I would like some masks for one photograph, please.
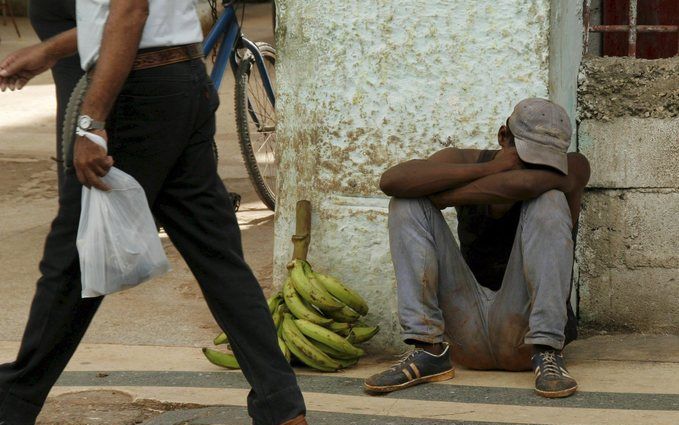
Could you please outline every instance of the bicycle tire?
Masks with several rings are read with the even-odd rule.
[[[248,106],[248,91],[251,69],[257,69],[254,57],[250,54],[246,54],[241,62],[236,73],[235,108],[237,129],[240,148],[248,174],[258,196],[263,203],[271,210],[275,210],[276,196],[275,126],[275,114],[273,117],[274,131],[269,133],[274,137],[266,138],[264,144],[272,144],[273,168],[273,177],[264,175],[257,158],[258,149],[253,148],[253,137],[250,127],[254,125]],[[275,66],[275,49],[267,43],[256,43],[265,61],[268,61],[270,65]],[[267,165],[264,171],[269,171]],[[264,87],[260,88],[264,93]]]
[[[89,82],[87,75],[83,75],[76,85],[71,93],[65,112],[64,123],[62,133],[62,153],[63,165],[65,170],[70,169],[73,165],[73,148],[78,117],[80,113],[82,102],[88,86]]]

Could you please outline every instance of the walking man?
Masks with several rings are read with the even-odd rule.
[[[60,189],[63,178],[62,137],[65,112],[71,92],[84,73],[80,65],[80,59],[77,53],[59,60],[51,68],[53,79],[55,83],[57,107],[56,120],[56,150],[58,186]],[[31,24],[41,41],[43,41],[76,27],[76,0],[31,0],[28,9]]]
[[[82,299],[76,238],[79,219],[82,185],[108,190],[101,179],[113,165],[136,178],[145,191],[150,206],[197,279],[218,325],[229,334],[232,348],[252,389],[248,397],[248,410],[255,425],[305,425],[305,405],[292,370],[278,347],[275,328],[259,284],[243,258],[238,224],[227,193],[217,173],[212,146],[215,129],[215,112],[219,103],[216,91],[206,74],[200,47],[202,35],[194,0],[77,0],[77,27],[0,61],[0,89],[18,88],[62,58],[79,51],[82,67],[91,78],[78,122],[80,130],[96,133],[108,141],[108,152],[81,136],[75,140],[73,167],[66,172],[60,195],[60,208],[46,241],[37,288],[19,353],[15,362],[0,366],[0,425],[33,425],[48,394],[79,343],[103,298]]]
[[[589,166],[585,157],[577,153],[566,153],[571,139],[570,119],[564,109],[548,100],[532,98],[521,101],[498,133],[499,150],[486,150],[447,148],[424,160],[411,160],[388,169],[381,178],[380,187],[391,198],[388,222],[391,252],[397,280],[399,312],[403,341],[416,347],[398,365],[366,379],[364,386],[368,392],[389,392],[421,383],[449,379],[455,375],[450,356],[458,363],[474,369],[535,370],[535,392],[546,397],[566,397],[577,391],[576,381],[568,374],[561,351],[565,343],[574,338],[575,328],[572,312],[568,305],[573,263],[573,233],[579,214],[582,195],[589,178]],[[457,208],[459,246],[440,211],[448,207]]]

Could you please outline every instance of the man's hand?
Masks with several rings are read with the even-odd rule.
[[[499,172],[521,169],[526,168],[522,160],[521,160],[515,147],[509,147],[507,148],[502,148],[493,159],[492,161],[498,168]]]
[[[59,59],[75,54],[77,51],[77,30],[74,28],[55,36],[41,43],[21,49],[11,54],[0,62],[0,90],[4,91],[8,88],[12,90],[23,88],[29,80],[52,67]]]
[[[103,183],[100,178],[106,175],[112,166],[114,162],[111,156],[108,156],[105,149],[95,143],[84,137],[78,136],[75,141],[73,162],[78,180],[85,186],[89,188],[94,187],[103,191],[108,191],[112,189],[109,186]],[[97,134],[107,140],[107,135],[105,130],[95,130],[91,132]]]
[[[440,192],[435,194],[433,194],[426,197],[434,204],[434,205],[437,209],[442,210],[448,207],[444,204],[443,196],[446,192]]]
[[[0,63],[0,90],[4,91],[8,88],[13,91],[21,89],[35,76],[49,69],[56,63],[57,59],[51,56],[48,52],[45,44],[42,43],[24,48],[12,53]]]

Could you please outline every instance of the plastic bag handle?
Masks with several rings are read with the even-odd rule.
[[[107,145],[106,140],[102,137],[96,134],[89,132],[84,132],[83,135],[85,137],[94,143],[102,147],[107,153]]]

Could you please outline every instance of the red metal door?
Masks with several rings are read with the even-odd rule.
[[[679,0],[638,0],[637,25],[679,25]],[[651,32],[649,33],[638,33],[637,38],[636,54],[637,58],[653,59],[671,57],[677,54],[679,33],[661,33]],[[603,0],[602,16],[604,25],[629,25],[629,0]],[[603,33],[603,54],[609,56],[626,56],[628,51],[628,38],[626,33]]]

